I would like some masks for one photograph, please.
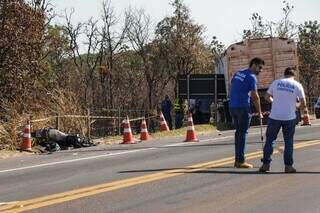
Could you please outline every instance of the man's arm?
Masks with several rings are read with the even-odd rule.
[[[306,101],[304,90],[301,84],[300,85],[298,88],[299,90],[298,89],[298,94],[300,105],[300,109],[302,109],[305,116],[306,115],[308,114],[308,110],[307,106]]]
[[[255,91],[251,91],[251,97],[253,102],[256,109],[259,114],[259,117],[262,118],[263,118],[262,111],[261,113],[260,98],[258,92],[259,91],[253,90]]]
[[[306,99],[304,98],[299,98],[300,105],[300,109],[302,109],[304,113],[304,114],[308,114],[308,109],[306,103]]]
[[[268,103],[272,103],[273,102],[273,98],[272,95],[271,95],[267,92],[264,97],[265,99],[265,101],[266,99]]]

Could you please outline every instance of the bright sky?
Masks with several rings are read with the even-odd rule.
[[[217,36],[218,40],[228,45],[237,41],[241,40],[242,31],[251,27],[250,19],[252,13],[257,12],[266,20],[271,21],[279,21],[283,16],[281,9],[283,6],[282,0],[195,0],[183,0],[190,10],[192,19],[198,24],[204,25],[206,28],[205,36],[209,42],[212,36]],[[169,4],[170,0],[113,0],[112,4],[117,14],[122,16],[125,9],[131,6],[137,8],[144,8],[147,14],[151,16],[155,24],[168,15],[172,15],[172,8]],[[55,7],[58,13],[63,14],[64,9],[75,8],[74,21],[85,21],[92,17],[99,18],[101,11],[101,4],[102,0],[50,0]],[[291,18],[296,24],[300,24],[308,20],[318,20],[320,23],[320,0],[287,0],[294,8]]]

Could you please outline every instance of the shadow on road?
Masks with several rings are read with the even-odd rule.
[[[310,171],[298,171],[295,173],[289,174],[282,172],[274,172],[260,173],[256,167],[255,169],[257,170],[241,170],[243,169],[237,170],[238,169],[230,170],[213,170],[191,171],[197,168],[194,168],[190,167],[191,168],[174,168],[154,169],[134,170],[121,171],[117,173],[141,173],[156,172],[160,172],[167,171],[169,174],[171,170],[175,173],[185,173],[192,174],[190,173],[201,174],[230,174],[251,175],[276,175],[280,174],[287,175],[291,175],[310,174],[320,174],[320,172]],[[234,167],[216,167],[222,169],[228,168],[229,169]],[[175,171],[173,170],[178,170],[180,169],[184,171]],[[187,170],[192,170],[190,171]]]

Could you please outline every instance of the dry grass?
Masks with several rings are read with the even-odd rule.
[[[167,137],[173,137],[186,136],[187,128],[188,127],[183,127],[185,128],[176,129],[166,132],[158,132],[151,134],[151,137],[154,139],[159,139]],[[95,138],[94,143],[101,144],[114,144],[122,142],[123,136],[112,136],[110,137],[96,139]],[[203,125],[195,125],[195,131],[197,135],[208,133],[216,131],[216,130],[215,126],[209,124],[205,124]],[[139,134],[135,135],[134,134],[134,138],[139,138]]]
[[[158,132],[151,135],[155,138],[171,137],[176,136],[185,136],[187,131],[187,127],[182,127],[184,128],[176,129],[172,130],[168,132]],[[216,131],[216,128],[213,126],[209,124],[204,124],[202,125],[195,125],[195,130],[196,134],[201,134]]]
[[[21,115],[18,111],[19,107],[18,103],[14,101],[15,102],[9,103],[2,103],[1,107],[4,109],[5,113],[1,114],[0,127],[0,150],[4,149],[11,150],[15,150],[18,146],[20,143],[21,134],[23,129],[23,125],[25,124],[28,117],[28,115],[24,114]]]

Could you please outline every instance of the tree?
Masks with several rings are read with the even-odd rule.
[[[309,21],[299,26],[299,32],[298,34],[299,38],[298,47],[299,65],[300,75],[300,79],[305,88],[307,97],[312,97],[319,94],[319,89],[320,83],[319,85],[320,75],[320,24],[316,21]]]
[[[293,38],[296,34],[296,27],[295,23],[290,20],[290,16],[294,8],[294,6],[289,4],[287,1],[283,1],[284,7],[282,8],[283,14],[284,16],[282,20],[277,23],[276,31],[278,37],[289,38]]]
[[[199,72],[210,72],[212,69],[212,57],[208,46],[206,46],[202,36],[204,30],[203,26],[194,23],[190,16],[189,9],[183,4],[183,0],[175,0],[170,4],[174,9],[173,16],[166,17],[156,25],[156,39],[160,42],[167,57],[166,61],[168,73],[175,82],[175,91],[177,95],[177,83],[179,74],[189,74]]]
[[[65,14],[66,24],[64,27],[64,31],[68,36],[70,55],[78,72],[78,76],[77,76],[80,81],[82,86],[79,91],[79,86],[77,89],[79,94],[83,93],[84,101],[86,107],[91,107],[95,104],[94,97],[94,92],[96,89],[95,78],[97,77],[98,69],[101,65],[103,52],[102,48],[103,37],[100,32],[98,28],[98,21],[91,18],[86,22],[83,23],[79,22],[75,25],[72,22],[72,15],[75,11],[73,9],[69,15]],[[83,43],[79,41],[79,40],[82,35],[84,39]]]
[[[262,17],[257,13],[253,13],[250,19],[251,23],[252,29],[246,30],[243,31],[243,39],[253,39],[262,38],[268,35],[268,25],[265,23],[264,22]]]
[[[159,69],[157,65],[159,61],[157,49],[157,42],[151,42],[151,25],[150,16],[146,14],[144,10],[140,9],[141,10],[136,9],[132,10],[128,14],[130,24],[127,33],[132,47],[136,53],[141,59],[141,68],[148,87],[147,94],[148,92],[148,108],[151,109],[157,104],[155,100],[155,91],[158,84],[163,82],[161,77],[163,77],[163,69]]]
[[[0,95],[3,101],[8,101],[10,102],[15,100],[21,103],[17,111],[21,113],[30,111],[34,108],[37,108],[39,103],[44,98],[43,91],[42,76],[46,71],[42,65],[43,52],[45,33],[45,27],[46,15],[44,11],[33,7],[24,1],[12,0],[0,0],[1,4],[0,24],[1,25],[0,38]]]
[[[126,16],[122,26],[120,26],[120,20],[114,10],[111,4],[111,0],[107,0],[102,2],[103,15],[102,13],[103,26],[100,32],[102,36],[101,48],[102,52],[101,64],[104,64],[105,68],[105,72],[101,73],[101,82],[104,93],[108,95],[104,101],[107,107],[114,108],[114,91],[119,91],[119,85],[113,83],[113,78],[117,78],[117,73],[113,71],[115,69],[114,65],[115,65],[117,59],[117,55],[126,50],[126,46],[124,44],[126,38],[126,34],[129,24]],[[119,93],[115,95],[120,95]]]
[[[212,40],[210,44],[210,48],[212,52],[215,63],[219,63],[222,58],[224,53],[226,49],[226,48],[224,44],[218,40],[216,36],[214,36],[213,35]]]
[[[64,30],[63,26],[55,25],[49,25],[47,29],[46,38],[46,42],[45,47],[43,52],[44,56],[43,62],[46,66],[47,72],[45,76],[46,82],[47,80],[49,85],[48,91],[51,88],[56,88],[60,87],[67,88],[70,84],[69,80],[71,76],[70,76],[68,70],[67,72],[65,68],[69,61],[67,58],[70,54],[68,46],[69,42],[68,38]]]
[[[251,29],[245,29],[243,32],[242,38],[245,39],[256,39],[270,36],[271,37],[275,36],[285,38],[294,38],[296,34],[296,27],[295,22],[291,21],[290,16],[293,12],[294,6],[290,4],[287,1],[283,1],[284,6],[283,6],[282,10],[284,17],[279,21],[272,21],[264,20],[262,16],[256,12],[252,14],[250,18],[251,24]]]

